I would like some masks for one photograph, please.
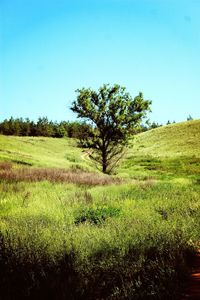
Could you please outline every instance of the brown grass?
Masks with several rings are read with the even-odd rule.
[[[6,167],[0,169],[0,179],[13,182],[13,181],[17,182],[19,181],[34,182],[47,180],[51,182],[58,182],[80,184],[92,186],[99,185],[107,185],[121,182],[119,179],[116,179],[110,176],[96,173],[86,172],[79,170],[69,170],[54,168],[26,168],[12,169],[12,165],[10,168]]]
[[[138,185],[144,190],[146,190],[150,188],[154,185],[155,185],[156,181],[154,178],[149,178],[144,181],[140,182],[139,183]]]
[[[0,162],[0,172],[3,171],[1,170],[8,171],[12,169],[12,163],[10,162],[6,162],[2,161],[4,162]]]

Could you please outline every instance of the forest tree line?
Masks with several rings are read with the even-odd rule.
[[[48,120],[48,117],[39,117],[37,121],[32,121],[28,118],[22,119],[24,118],[15,118],[11,117],[10,119],[6,119],[0,123],[0,134],[6,135],[23,136],[40,136],[61,138],[64,137],[76,138],[81,139],[91,134],[92,127],[84,122],[72,121],[62,121],[60,122]],[[154,122],[152,123],[148,122],[142,125],[136,129],[134,133],[138,133],[162,126],[162,125]]]
[[[46,117],[39,117],[36,122],[32,121],[27,118],[26,119],[20,118],[15,118],[11,117],[10,119],[6,119],[0,123],[0,134],[6,135],[25,136],[37,136],[54,137],[58,138],[67,137],[78,138],[81,136],[83,136],[89,132],[90,126],[83,122],[79,122],[75,121],[74,122],[64,121],[59,122],[55,121],[55,122],[51,121]]]

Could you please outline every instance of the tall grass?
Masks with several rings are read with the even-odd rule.
[[[96,185],[116,184],[122,181],[118,178],[113,178],[109,176],[96,173],[86,172],[78,168],[73,168],[68,170],[64,169],[52,168],[18,168],[13,169],[11,163],[6,163],[4,162],[0,164],[0,180],[15,182],[25,181],[26,182],[34,182],[47,180],[51,182],[64,182],[91,186]]]
[[[0,299],[111,299],[179,299],[181,287],[189,271],[188,263],[200,240],[200,185],[199,120],[160,128],[137,136],[118,170],[118,176],[101,176],[88,159],[76,146],[73,140],[62,139],[7,137],[0,136],[0,249]]]
[[[195,248],[195,243],[199,240],[200,224],[200,186],[153,182],[149,183],[141,182],[117,186],[93,187],[87,189],[83,186],[78,187],[71,184],[64,184],[44,182],[20,183],[9,183],[4,181],[0,184],[1,194],[0,227],[1,235],[0,244],[1,252],[0,265],[4,279],[1,283],[1,291],[2,299],[17,299],[27,298],[32,299],[39,297],[51,299],[176,299],[180,287],[179,282],[183,279],[190,254]],[[85,218],[87,205],[89,213],[83,222],[77,222],[77,218]],[[89,221],[91,216],[98,218],[98,222]],[[99,213],[103,214],[104,218],[99,218]],[[114,211],[119,213],[108,213]]]

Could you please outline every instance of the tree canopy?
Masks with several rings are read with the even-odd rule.
[[[120,157],[124,147],[128,142],[129,137],[133,133],[135,128],[139,125],[150,109],[151,101],[143,99],[143,93],[139,93],[136,97],[132,98],[130,94],[126,90],[126,88],[116,84],[112,86],[105,84],[96,91],[89,88],[84,88],[76,90],[77,94],[77,98],[73,103],[71,109],[73,112],[77,113],[78,117],[90,122],[93,127],[93,129],[89,136],[85,140],[86,145],[93,150],[90,157],[100,164],[104,173],[109,173],[117,163]]]
[[[36,122],[28,120],[29,118],[24,119],[22,118],[15,118],[11,117],[10,119],[6,119],[0,123],[0,134],[8,135],[25,136],[38,136],[53,137],[60,138],[64,137],[75,138],[80,139],[87,134],[88,134],[90,126],[82,122],[73,121],[69,122],[69,121],[54,122],[50,120],[46,117],[39,117]]]

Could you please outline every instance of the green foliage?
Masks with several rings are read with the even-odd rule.
[[[47,117],[39,117],[36,123],[31,121],[27,118],[25,120],[21,118],[17,118],[15,119],[11,117],[8,121],[7,119],[0,123],[0,134],[8,135],[21,136],[37,136],[54,137],[61,138],[66,136],[80,139],[89,132],[90,126],[84,123],[78,122],[68,122],[62,121],[58,123],[58,122],[49,121]]]
[[[190,115],[187,117],[187,121],[192,121],[193,119],[191,115]]]
[[[129,138],[135,127],[137,127],[150,109],[151,101],[144,100],[141,92],[134,99],[127,93],[125,88],[118,85],[111,86],[107,85],[103,85],[97,92],[91,89],[82,88],[77,90],[78,95],[71,108],[73,112],[77,113],[79,117],[91,122],[94,127],[90,134],[90,137],[85,140],[88,147],[94,150],[94,154],[90,154],[90,157],[100,164],[104,173],[109,173],[117,162],[124,146],[127,145]]]
[[[102,207],[92,208],[89,207],[85,208],[80,211],[78,211],[78,215],[75,219],[75,224],[81,224],[79,223],[89,222],[93,224],[100,224],[106,220],[108,218],[119,216],[120,212],[120,209],[116,207]]]
[[[48,137],[53,136],[53,125],[52,123],[48,121],[47,117],[42,117],[44,118],[39,118],[36,125],[36,135],[39,136],[46,136]]]

